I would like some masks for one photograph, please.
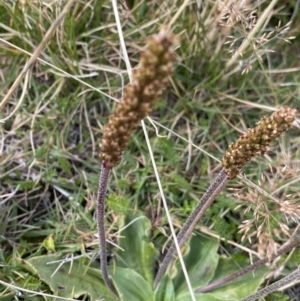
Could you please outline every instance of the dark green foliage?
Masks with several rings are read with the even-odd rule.
[[[29,190],[33,189],[36,185],[33,181],[29,180],[21,182],[20,182],[19,186],[20,184],[19,188],[21,191],[25,190]]]
[[[152,300],[159,301],[190,300],[189,294],[180,265],[176,262],[171,270],[171,274],[166,276],[155,292],[152,288],[154,269],[158,254],[153,245],[149,240],[151,227],[149,220],[139,212],[129,213],[124,219],[124,225],[128,225],[123,231],[118,239],[118,244],[123,250],[119,249],[114,255],[112,266],[109,270],[112,279],[120,295],[120,301],[147,301]],[[104,298],[109,301],[117,300],[115,296],[104,286],[99,269],[93,267],[78,259],[71,262],[66,262],[57,269],[60,263],[58,255],[48,255],[46,256],[35,256],[27,260],[19,261],[22,268],[32,274],[38,275],[51,290],[56,292],[59,296],[73,298],[86,293],[93,300]],[[220,257],[217,253],[220,244],[217,240],[202,236],[194,236],[190,241],[186,249],[184,259],[194,289],[209,282],[216,276],[225,276],[230,271],[234,271],[238,268],[230,258]],[[197,301],[203,300],[216,301],[222,296],[222,300],[231,301],[231,298],[239,299],[255,291],[259,286],[267,269],[258,270],[255,276],[244,276],[242,281],[237,279],[234,284],[229,284],[213,293],[196,294]],[[238,261],[240,266],[247,264],[247,260]],[[36,281],[30,280],[31,284],[40,285]],[[133,223],[128,226],[129,221]]]
[[[214,222],[214,231],[215,231],[222,237],[228,240],[232,240],[237,230],[237,225],[233,223],[231,223],[225,220],[226,219],[219,216],[216,216],[212,218]]]
[[[182,190],[186,191],[190,191],[191,189],[191,184],[187,182],[187,180],[183,177],[177,173],[172,173],[171,172],[170,177],[172,181],[176,186],[177,187]]]
[[[60,167],[66,175],[70,175],[71,174],[71,170],[72,166],[69,161],[66,158],[60,157],[58,159],[59,168]]]
[[[174,143],[172,140],[162,137],[156,140],[157,141],[156,146],[155,144],[156,149],[165,160],[167,160],[168,163],[173,164],[178,162],[178,155],[174,147]]]
[[[300,248],[295,248],[292,253],[289,259],[288,264],[289,267],[294,268],[295,266],[299,266],[300,264]]]
[[[287,295],[281,292],[274,292],[272,293],[264,299],[266,299],[266,301],[289,301],[290,299],[291,298]]]
[[[20,281],[20,285],[24,288],[30,290],[36,291],[40,289],[42,285],[42,282],[37,277],[29,275],[25,275],[25,278],[21,279]]]
[[[107,198],[107,204],[110,210],[112,210],[115,214],[126,215],[126,214],[130,207],[129,199],[116,194],[109,194]]]

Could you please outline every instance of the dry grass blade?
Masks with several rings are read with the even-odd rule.
[[[260,30],[264,23],[269,17],[272,10],[278,1],[279,0],[273,0],[269,5],[264,11],[258,20],[255,27],[254,27],[250,33],[232,57],[227,63],[226,66],[227,68],[231,66],[238,58],[242,52],[246,49],[251,42],[252,39],[255,35]]]
[[[33,63],[35,63],[48,42],[51,38],[56,29],[63,20],[65,16],[68,12],[70,8],[75,1],[76,0],[69,0],[69,1],[65,6],[59,15],[51,25],[40,44],[38,46],[35,50],[30,58],[23,68],[19,75],[18,76],[15,80],[13,84],[10,88],[2,101],[1,100],[0,107],[0,111],[1,111],[15,90],[19,85],[21,81],[24,77],[31,67]],[[11,114],[10,115],[5,119],[10,118]]]

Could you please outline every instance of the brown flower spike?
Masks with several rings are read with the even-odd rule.
[[[172,49],[176,42],[176,38],[165,30],[162,30],[158,35],[152,36],[148,39],[148,43],[147,48],[142,55],[138,69],[132,71],[132,81],[129,85],[125,87],[123,100],[117,105],[115,113],[111,115],[108,122],[104,127],[102,140],[100,146],[101,151],[100,156],[106,168],[111,168],[118,164],[121,159],[124,150],[131,136],[137,127],[140,121],[150,113],[153,106],[154,102],[160,98],[168,80],[168,76],[173,72],[173,64],[176,59]]]
[[[231,179],[238,175],[244,165],[254,157],[256,156],[263,155],[268,149],[272,141],[277,138],[290,127],[298,112],[294,109],[285,106],[275,112],[269,117],[264,117],[260,120],[255,128],[251,129],[245,134],[240,137],[237,141],[229,146],[222,160],[223,166],[227,176]]]

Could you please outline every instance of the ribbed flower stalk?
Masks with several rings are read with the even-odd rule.
[[[207,209],[213,202],[217,196],[225,187],[229,180],[235,178],[246,163],[256,156],[264,154],[268,149],[271,143],[290,127],[298,112],[297,111],[286,106],[273,113],[270,117],[263,117],[256,127],[250,130],[239,138],[236,142],[231,144],[228,148],[222,160],[223,168],[211,185],[200,200],[196,207],[187,220],[178,234],[177,238],[179,246],[183,246],[189,238],[201,217],[202,217]],[[161,264],[156,276],[154,284],[154,288],[156,288],[169,265],[172,261],[174,257],[174,253],[176,250],[174,242],[169,249]]]
[[[129,140],[139,124],[151,111],[155,102],[160,99],[168,81],[168,78],[172,73],[176,59],[173,49],[178,39],[164,28],[159,34],[148,38],[147,47],[141,57],[139,65],[137,69],[133,70],[131,83],[124,88],[123,100],[117,104],[114,114],[110,116],[108,123],[104,127],[102,140],[100,144],[100,157],[102,160],[101,173],[99,183],[97,202],[97,221],[100,247],[101,269],[103,278],[108,288],[117,295],[116,290],[109,278],[107,270],[107,262],[105,236],[104,221],[105,198],[109,174],[110,170],[120,162],[124,150]]]

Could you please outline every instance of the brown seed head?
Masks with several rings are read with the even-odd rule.
[[[258,123],[256,127],[250,130],[229,146],[222,160],[225,171],[229,178],[234,178],[241,170],[243,166],[255,156],[262,155],[267,151],[272,141],[277,138],[290,127],[298,112],[294,109],[285,106],[272,114],[270,117],[263,117]]]
[[[122,101],[117,106],[114,114],[110,116],[108,123],[104,127],[102,140],[100,144],[101,151],[100,156],[107,168],[111,168],[117,164],[121,159],[124,149],[133,133],[141,120],[147,116],[151,111],[154,104],[161,96],[167,82],[168,76],[172,74],[174,62],[176,61],[172,48],[177,42],[177,38],[167,31],[164,28],[159,34],[148,38],[147,48],[141,56],[139,67],[133,71],[131,83],[125,87]]]

